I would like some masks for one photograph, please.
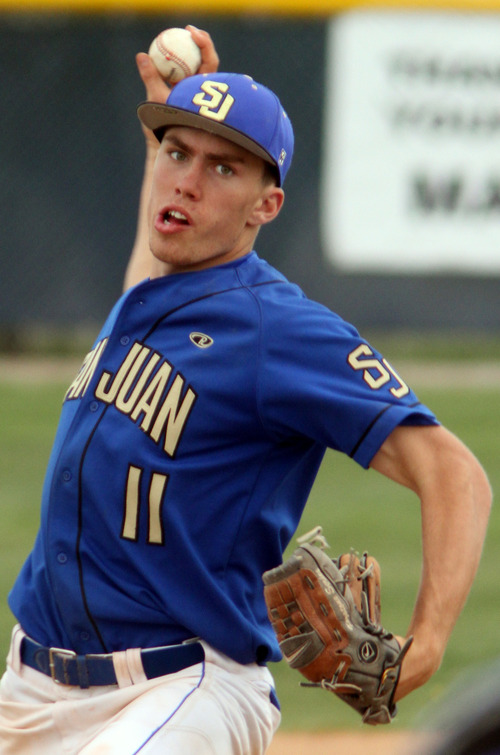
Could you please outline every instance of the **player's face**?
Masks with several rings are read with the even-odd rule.
[[[156,160],[149,208],[150,244],[153,255],[159,262],[158,275],[197,270],[231,261],[251,251],[260,225],[269,222],[278,214],[283,200],[283,190],[264,180],[264,162],[246,150],[222,138],[201,130],[185,127],[171,127],[165,134]]]

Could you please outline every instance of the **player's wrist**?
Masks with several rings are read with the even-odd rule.
[[[414,690],[423,685],[428,681],[439,668],[442,658],[442,653],[438,649],[421,642],[417,637],[414,637],[411,645],[408,650],[402,663],[400,676],[394,698],[396,702],[401,699]],[[401,646],[405,643],[406,639],[402,637],[395,636]]]

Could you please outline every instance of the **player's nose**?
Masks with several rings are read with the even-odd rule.
[[[191,161],[176,177],[175,191],[179,195],[188,197],[191,199],[196,200],[200,198],[202,194],[203,174],[202,167],[194,161]]]

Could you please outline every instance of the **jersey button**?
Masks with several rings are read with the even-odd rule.
[[[87,631],[83,631],[81,632],[80,633],[80,638],[81,640],[86,642],[87,641],[90,639],[90,635]]]
[[[70,470],[66,469],[65,469],[62,474],[62,477],[63,481],[68,482],[72,479],[72,474]]]
[[[130,337],[125,335],[120,338],[120,344],[124,346],[128,345],[130,341]]]
[[[57,562],[58,560],[59,564],[63,564],[67,563],[68,558],[66,554],[64,552],[60,552],[57,556]]]
[[[99,406],[98,402],[96,401],[92,401],[90,404],[89,408],[91,412],[95,412],[98,410]]]

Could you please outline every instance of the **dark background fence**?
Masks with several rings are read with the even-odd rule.
[[[147,49],[151,40],[163,28],[193,23],[210,31],[221,57],[221,69],[247,73],[278,92],[292,120],[296,136],[295,160],[286,183],[286,204],[279,218],[260,233],[257,251],[303,287],[307,294],[331,307],[362,328],[394,330],[471,330],[494,334],[500,327],[500,279],[494,276],[440,275],[364,275],[340,272],[324,258],[319,231],[319,180],[321,168],[326,30],[325,19],[127,14],[87,15],[0,14],[1,161],[0,196],[0,329],[13,334],[18,328],[92,326],[99,324],[120,292],[124,269],[133,240],[143,161],[143,139],[134,108],[145,96],[134,62],[135,52]]]

